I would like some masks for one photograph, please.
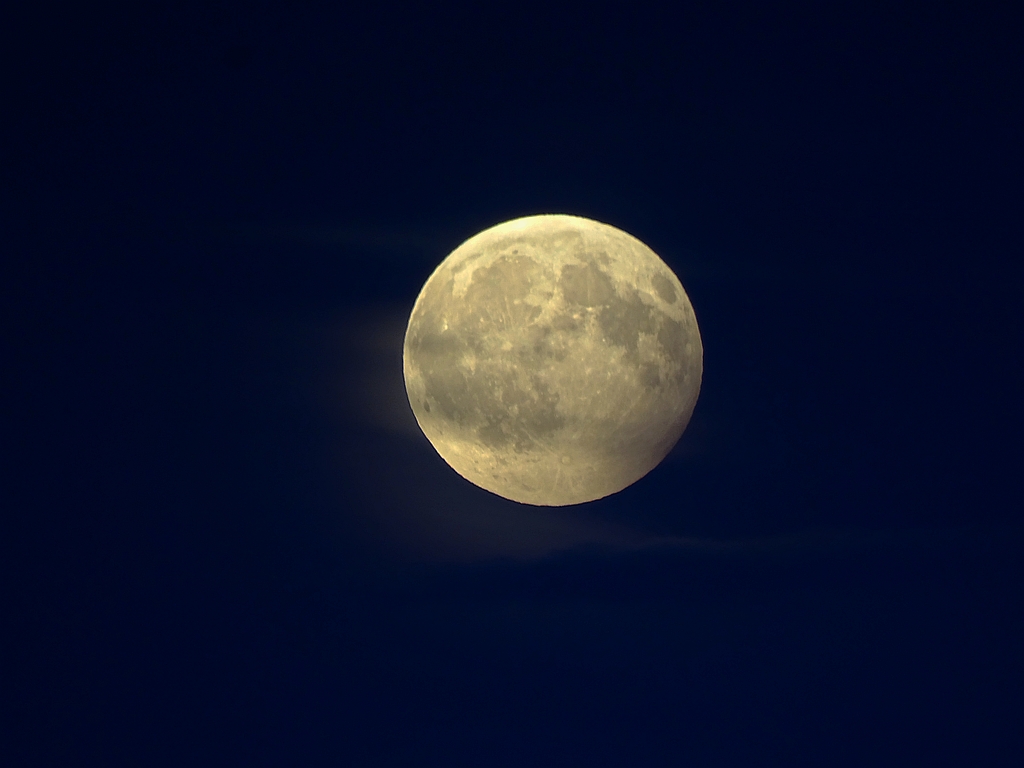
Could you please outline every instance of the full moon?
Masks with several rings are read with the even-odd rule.
[[[596,500],[626,488],[656,467],[679,439],[695,407],[702,375],[702,345],[693,308],[678,278],[659,256],[638,239],[610,225],[570,215],[538,215],[507,221],[475,235],[452,252],[429,277],[413,306],[404,341],[404,377],[409,401],[419,426],[442,458],[462,477],[500,496],[531,505],[562,506]]]

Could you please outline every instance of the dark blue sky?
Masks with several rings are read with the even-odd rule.
[[[100,5],[84,9],[34,6],[3,23],[0,194],[7,239],[0,276],[4,312],[5,556],[2,762],[11,765],[607,766],[1016,765],[1024,754],[1024,603],[1021,512],[1021,68],[1017,19],[982,7],[694,4],[670,10],[611,5],[344,9],[245,4]],[[507,503],[457,478],[419,434],[404,399],[400,351],[405,319],[426,276],[460,242],[497,221],[540,212],[576,213],[613,224],[649,243],[678,273],[696,309],[705,347],[704,387],[690,428],[662,466],[623,493],[577,509],[544,510]]]

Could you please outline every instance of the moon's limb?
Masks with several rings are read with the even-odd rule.
[[[560,506],[594,500],[622,490],[654,468],[675,444],[689,420],[698,395],[702,370],[702,346],[693,309],[678,278],[655,253],[634,237],[611,226],[575,216],[545,215],[513,220],[484,231],[462,244],[438,267],[425,284],[411,313],[404,346],[404,371],[408,398],[420,427],[443,459],[466,479],[503,497],[536,505]]]

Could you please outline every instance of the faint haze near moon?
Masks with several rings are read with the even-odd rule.
[[[582,546],[618,549],[641,546],[652,538],[647,533],[577,508],[555,509],[519,505],[475,488],[445,466],[422,433],[410,409],[402,377],[402,345],[410,308],[399,306],[375,306],[348,313],[318,331],[323,362],[319,367],[318,399],[340,423],[348,426],[343,434],[379,435],[379,440],[339,443],[336,460],[347,467],[354,461],[371,462],[370,471],[359,476],[373,500],[365,506],[367,518],[357,522],[361,529],[388,549],[415,559],[466,561],[498,558],[531,559]]]
[[[246,346],[260,345],[276,370],[302,357],[295,393],[316,421],[326,420],[328,438],[324,481],[331,509],[325,535],[339,537],[336,546],[381,549],[404,559],[449,562],[534,559],[582,548],[612,553],[665,548],[715,557],[816,557],[822,554],[927,547],[956,549],[989,535],[984,531],[903,528],[883,530],[817,528],[794,530],[767,537],[741,534],[728,538],[687,535],[689,515],[707,516],[711,510],[679,510],[670,531],[651,527],[652,510],[631,510],[638,501],[617,496],[588,507],[542,508],[519,505],[470,486],[443,464],[417,426],[402,381],[402,339],[415,296],[411,292],[406,303],[368,301],[319,315],[255,321]],[[287,242],[315,237],[322,246],[337,248],[337,258],[348,260],[366,257],[365,242],[380,244],[379,258],[418,256],[427,270],[426,255],[453,247],[451,235],[396,228],[397,235],[330,225],[298,227],[283,224],[245,229],[244,237],[269,231]],[[689,471],[694,462],[723,461],[748,441],[747,429],[734,412],[719,406],[699,410],[660,472]],[[672,265],[697,283],[731,291],[738,281],[779,282],[794,274],[763,269],[753,274],[738,262],[694,254],[683,249]],[[252,397],[279,398],[279,393],[260,391]],[[1020,541],[1021,531],[1012,530],[1006,535]]]

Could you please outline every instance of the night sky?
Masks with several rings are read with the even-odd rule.
[[[99,4],[75,8],[24,3],[1,24],[0,154],[3,480],[0,763],[12,766],[1018,766],[1024,758],[1024,441],[1021,421],[1024,197],[1021,27],[1008,4],[700,4],[655,11],[641,4],[382,6],[355,11],[252,3]],[[411,304],[434,267],[466,238],[498,222],[535,213],[571,213],[613,224],[646,242],[676,271],[694,304],[704,343],[704,383],[690,427],[660,467],[620,494],[576,508],[519,506],[468,484],[440,459],[416,427],[401,382],[402,338]]]

